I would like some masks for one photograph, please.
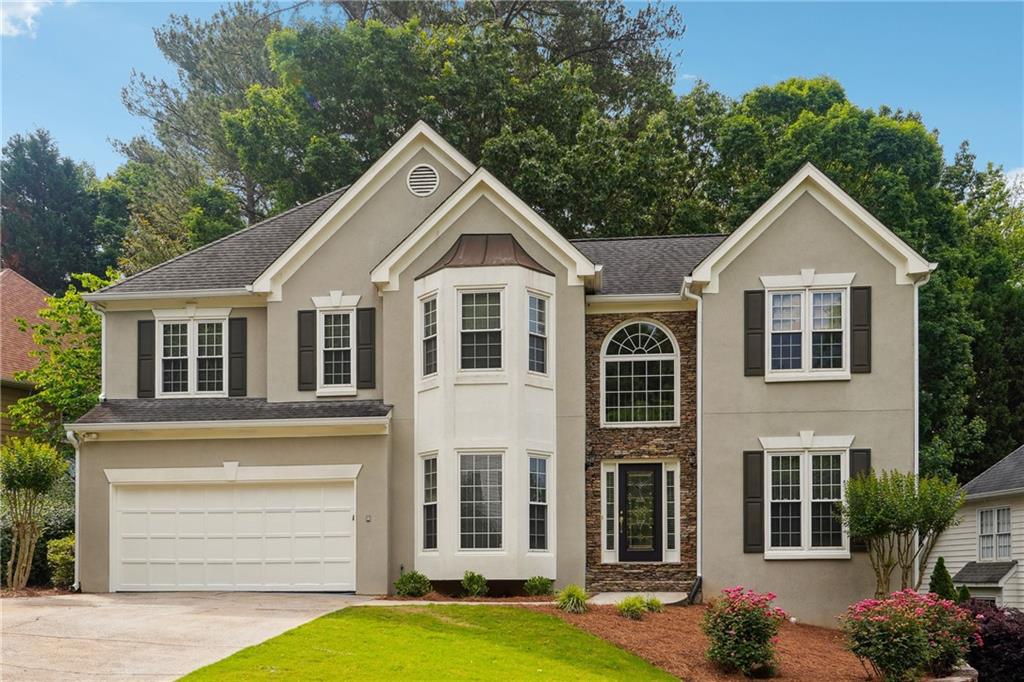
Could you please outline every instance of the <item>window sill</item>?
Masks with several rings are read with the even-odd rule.
[[[831,550],[821,551],[798,550],[794,551],[766,551],[764,554],[764,560],[847,560],[851,558],[851,554],[849,550]]]
[[[321,388],[317,389],[316,394],[317,397],[328,397],[351,396],[357,395],[357,389],[353,387],[343,387],[339,388]]]
[[[211,398],[228,397],[228,393],[224,391],[222,392],[201,392],[179,393],[165,393],[157,394],[155,398],[162,399],[196,398]]]
[[[543,389],[553,389],[553,379],[548,375],[531,372],[528,372],[525,382],[526,385]]]
[[[619,422],[607,423],[602,421],[601,428],[615,429],[634,428],[650,429],[657,428],[677,428],[681,425],[679,421],[663,422]]]
[[[476,385],[499,384],[508,384],[508,377],[504,370],[497,370],[485,371],[475,370],[473,371],[463,371],[456,375],[454,382],[457,385]]]
[[[818,372],[810,373],[806,372],[789,374],[780,372],[774,373],[765,373],[764,380],[767,383],[798,382],[817,381],[849,381],[852,375],[848,372]]]

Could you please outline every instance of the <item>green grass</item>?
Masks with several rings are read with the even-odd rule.
[[[185,676],[185,680],[264,679],[340,680],[395,679],[435,680],[440,679],[511,680],[530,678],[585,680],[618,679],[674,679],[637,657],[552,616],[516,607],[449,605],[432,605],[412,607],[353,607],[332,613]]]

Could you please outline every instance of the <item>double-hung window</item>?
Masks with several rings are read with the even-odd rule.
[[[529,327],[528,350],[528,371],[541,374],[547,374],[547,299],[530,293],[528,297],[529,317],[528,321]]]
[[[460,368],[464,370],[489,370],[502,368],[502,332],[501,291],[488,291],[470,292],[460,293],[461,312],[460,317],[460,337],[461,341]]]
[[[769,376],[803,375],[808,376],[849,372],[846,356],[846,297],[846,290],[805,288],[792,290],[772,291],[768,293],[769,338],[768,342]]]
[[[502,545],[502,454],[460,454],[460,548],[464,550],[483,549],[500,549]]]
[[[318,366],[318,392],[325,393],[355,392],[353,358],[353,351],[355,344],[354,311],[338,309],[318,309],[318,326],[319,340],[318,347],[320,355]]]
[[[423,505],[422,509],[423,539],[423,550],[437,550],[437,525],[438,521],[437,508],[437,456],[432,456],[423,459]]]
[[[548,499],[547,495],[548,487],[548,457],[530,456],[529,464],[529,550],[548,550]]]
[[[766,499],[768,520],[766,556],[777,555],[844,555],[848,547],[847,536],[837,512],[843,497],[843,489],[848,469],[846,451],[812,451],[772,452],[766,458]]]
[[[225,318],[190,317],[186,319],[176,319],[158,316],[158,350],[159,354],[158,377],[159,395],[164,397],[198,395],[217,396],[226,395],[226,347],[227,325]]]
[[[1011,511],[1009,507],[983,509],[979,511],[978,550],[979,560],[998,560],[1011,558]]]
[[[422,373],[424,377],[434,375],[437,371],[437,337],[438,333],[437,314],[437,300],[436,296],[424,300],[422,304]]]

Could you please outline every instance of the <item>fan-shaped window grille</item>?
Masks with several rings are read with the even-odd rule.
[[[625,325],[609,338],[604,349],[602,392],[603,424],[665,425],[677,423],[677,356],[673,340],[665,329],[651,322],[634,322]]]
[[[609,342],[606,352],[607,355],[634,355],[657,354],[672,354],[674,350],[670,339],[663,329],[651,323],[645,322],[637,322],[626,326],[619,330]]]
[[[425,197],[434,193],[437,189],[439,185],[439,176],[436,170],[432,166],[425,164],[421,164],[414,167],[410,172],[407,179],[407,184],[410,192],[419,197]]]

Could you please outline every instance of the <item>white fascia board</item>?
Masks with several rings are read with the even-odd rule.
[[[596,266],[571,243],[486,169],[479,167],[463,185],[436,208],[427,218],[371,271],[371,281],[382,290],[389,291],[398,290],[400,273],[482,196],[492,199],[497,207],[567,267],[570,286],[582,285],[584,279],[594,277],[597,271]]]
[[[1024,495],[1024,488],[1016,488],[1012,489],[1002,490],[982,493],[969,494],[965,496],[966,501],[982,500],[1007,496]]]
[[[476,170],[476,166],[424,122],[418,121],[346,191],[282,254],[256,278],[252,285],[252,291],[270,294],[270,300],[279,300],[281,285],[360,208],[407,162],[422,148],[428,147],[447,168],[460,180],[464,181]]]
[[[199,298],[206,298],[255,295],[248,287],[237,287],[234,288],[198,289],[153,291],[141,292],[119,292],[115,291],[87,293],[83,294],[83,299],[92,302],[97,302],[119,300],[160,299]]]
[[[220,429],[287,428],[287,427],[300,428],[326,426],[387,426],[390,422],[390,415],[379,417],[353,417],[331,418],[287,419],[214,420],[158,422],[78,423],[65,425],[64,429],[77,433],[93,433],[125,431]]]
[[[912,284],[917,280],[928,277],[938,264],[929,262],[879,221],[809,161],[693,270],[692,279],[704,292],[718,293],[718,274],[762,233],[782,213],[807,191],[884,257],[896,266],[898,284]]]

